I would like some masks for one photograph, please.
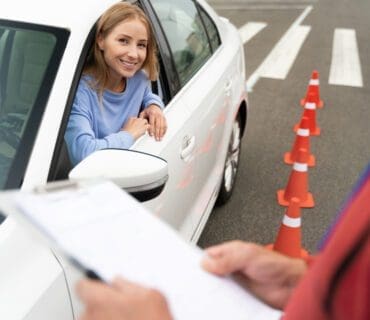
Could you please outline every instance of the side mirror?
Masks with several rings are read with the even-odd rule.
[[[145,153],[131,150],[113,149],[103,149],[95,152],[88,156],[69,172],[69,179],[78,181],[97,178],[105,178],[111,180],[140,201],[146,201],[154,198],[161,193],[168,179],[168,167],[167,163],[164,159]]]

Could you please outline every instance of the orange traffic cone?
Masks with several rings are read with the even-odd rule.
[[[274,244],[267,245],[267,247],[286,255],[295,258],[304,258],[308,257],[308,252],[301,247],[301,223],[299,199],[294,197],[293,196],[286,211],[284,216]]]
[[[314,101],[314,95],[311,93],[309,93],[307,102],[305,103],[304,110],[302,117],[307,117],[308,119],[308,126],[310,133],[310,135],[315,136],[316,136],[320,135],[321,131],[316,122],[316,104]],[[294,131],[298,131],[299,124],[294,125]]]
[[[301,99],[301,105],[304,106],[308,99],[309,94],[312,93],[314,96],[314,101],[312,102],[315,102],[318,108],[322,108],[324,104],[322,100],[320,100],[319,85],[319,74],[317,70],[314,70],[312,73],[311,79],[310,79],[306,94],[306,97]]]
[[[310,133],[309,126],[309,120],[307,117],[303,117],[300,123],[296,133],[296,137],[291,151],[284,154],[284,162],[287,164],[292,164],[297,160],[298,152],[299,149],[302,148],[306,149],[308,153],[309,154],[307,163],[309,167],[315,166],[315,157],[311,154],[310,153],[310,146],[309,137]]]
[[[283,206],[288,206],[291,198],[293,197],[297,197],[300,203],[300,207],[310,208],[314,207],[314,200],[312,194],[308,192],[308,167],[307,163],[308,159],[308,153],[306,149],[302,148],[298,150],[297,160],[293,164],[293,168],[289,178],[289,180],[285,190],[283,189],[277,191],[278,203]]]

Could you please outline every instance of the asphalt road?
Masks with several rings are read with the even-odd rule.
[[[315,155],[317,163],[315,167],[309,169],[309,189],[313,194],[316,205],[311,209],[302,209],[302,222],[303,246],[311,252],[315,252],[322,236],[331,223],[360,174],[370,159],[370,54],[370,1],[366,0],[347,1],[343,0],[299,1],[226,1],[214,0],[209,2],[219,14],[227,18],[240,28],[248,22],[265,22],[266,27],[245,44],[247,78],[251,77],[269,54],[276,44],[309,5],[312,9],[299,25],[311,27],[285,79],[274,79],[266,77],[260,77],[249,94],[249,111],[247,131],[243,141],[239,174],[234,193],[229,203],[222,207],[215,208],[198,243],[203,248],[226,240],[239,239],[261,243],[273,243],[285,209],[277,204],[276,191],[286,186],[292,168],[283,163],[283,154],[291,149],[295,136],[291,127],[300,120],[303,111],[299,104],[300,99],[305,95],[309,79],[313,70],[318,70],[320,74],[320,95],[325,104],[323,109],[317,110],[317,122],[322,131],[320,137],[310,137],[311,153]],[[334,33],[339,27],[354,30],[357,42],[363,86],[329,84],[333,46]]]

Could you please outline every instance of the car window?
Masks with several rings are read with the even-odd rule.
[[[192,0],[152,0],[151,2],[156,13],[160,21],[163,30],[167,38],[172,54],[177,72],[182,86],[201,68],[211,55],[211,47],[203,24],[196,6]]]
[[[37,131],[51,88],[69,33],[68,31],[44,26],[0,20],[0,189],[19,187],[21,183]]]
[[[199,8],[200,14],[205,26],[211,45],[212,51],[215,51],[219,47],[221,43],[219,35],[217,28],[212,20],[202,7],[199,6]]]

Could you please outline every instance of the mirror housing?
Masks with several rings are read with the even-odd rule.
[[[70,171],[69,176],[70,180],[78,181],[90,179],[104,178],[110,180],[129,193],[134,197],[140,201],[147,201],[156,197],[161,193],[168,179],[168,168],[167,161],[161,158],[145,153],[133,150],[115,149],[105,149],[94,152],[83,160]]]

